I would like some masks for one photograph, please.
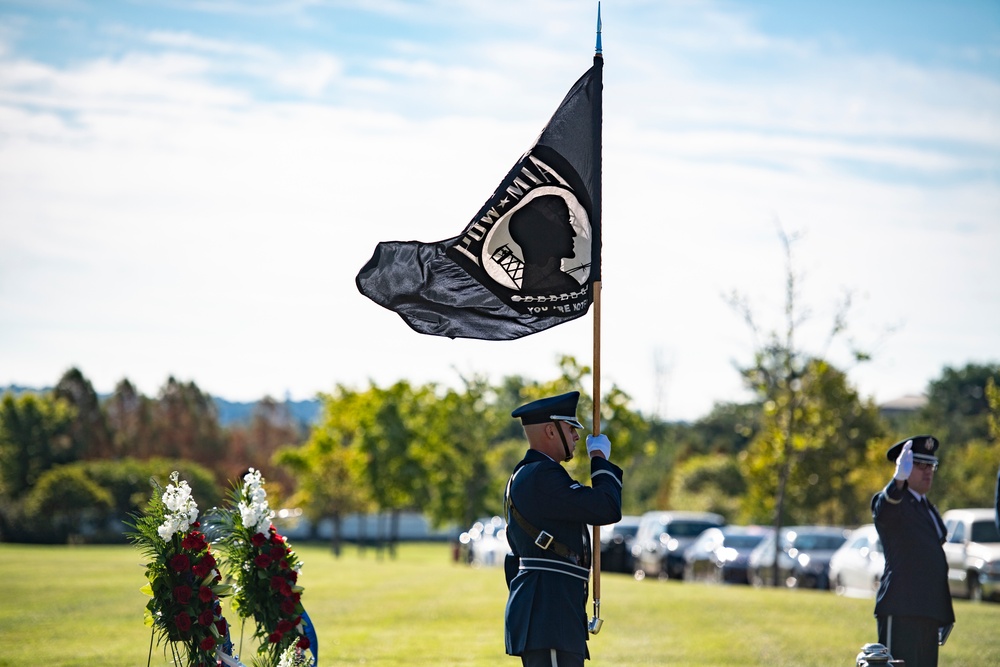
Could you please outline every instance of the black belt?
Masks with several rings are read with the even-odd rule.
[[[508,496],[508,505],[510,514],[518,525],[533,539],[535,544],[542,549],[550,551],[560,556],[571,560],[576,564],[580,562],[579,556],[565,545],[555,540],[551,534],[543,530],[538,529],[525,519],[516,508]]]

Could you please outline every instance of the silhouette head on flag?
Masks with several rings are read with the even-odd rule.
[[[435,243],[382,241],[355,279],[360,292],[382,306],[395,312],[413,329],[424,334],[506,341],[535,333],[586,314],[593,298],[592,284],[600,280],[600,241],[602,57],[596,56],[593,65],[572,87],[532,147],[522,156],[459,236]]]

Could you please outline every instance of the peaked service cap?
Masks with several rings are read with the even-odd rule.
[[[930,435],[918,435],[906,438],[895,444],[887,451],[887,459],[891,462],[895,462],[906,442],[912,441],[911,452],[912,450],[914,462],[920,462],[938,464],[938,458],[934,455],[940,444],[936,438]]]
[[[512,417],[521,419],[522,425],[538,424],[553,421],[565,421],[575,428],[582,429],[583,425],[576,419],[576,411],[580,393],[574,390],[568,393],[536,400],[523,405],[517,408],[511,413]]]

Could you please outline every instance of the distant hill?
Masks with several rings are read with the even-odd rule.
[[[237,424],[247,424],[250,420],[257,401],[249,402],[235,402],[213,396],[218,412],[220,425],[224,427]],[[295,420],[307,426],[311,426],[318,418],[321,410],[320,400],[312,399],[299,401],[287,401],[286,404]],[[52,391],[52,387],[38,388],[27,387],[16,385],[11,385],[4,387],[0,387],[0,395],[10,392],[16,396],[25,393],[44,393]],[[107,398],[107,394],[98,396],[102,400]]]
[[[248,424],[257,402],[234,402],[221,398],[212,396],[218,410],[220,426],[228,426],[234,424]],[[299,401],[286,401],[285,404],[295,420],[307,426],[311,426],[318,418],[321,408],[320,401],[312,399]]]

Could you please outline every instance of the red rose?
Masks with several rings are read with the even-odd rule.
[[[272,544],[279,545],[284,545],[284,539],[281,535],[276,532],[272,532],[270,540]]]
[[[198,596],[200,601],[205,602],[209,602],[213,599],[214,595],[211,588],[204,586],[199,587],[199,592]]]
[[[207,564],[210,568],[214,567],[218,563],[214,557],[211,553],[207,553],[200,562]]]
[[[215,638],[211,636],[207,636],[199,643],[199,648],[204,651],[208,651],[212,650],[216,646],[216,642]]]
[[[174,617],[174,624],[180,632],[185,633],[189,631],[191,627],[191,620],[189,616],[186,612],[182,612]]]
[[[278,575],[271,577],[270,586],[272,589],[279,590],[283,584],[287,585],[285,581],[284,577]]]
[[[287,560],[286,560],[282,558],[280,559],[279,560],[279,569],[282,570],[288,570],[289,566]]]
[[[212,567],[203,560],[195,565],[191,568],[192,572],[197,578],[202,579],[208,574]]]
[[[277,631],[282,633],[286,633],[292,630],[294,626],[290,620],[283,619],[278,622],[277,627]]]
[[[214,620],[214,614],[212,610],[205,610],[199,615],[198,620],[199,624],[207,627],[213,624]]]
[[[296,606],[292,599],[287,598],[280,603],[280,609],[282,613],[286,615],[290,615],[294,613]]]
[[[283,637],[282,633],[278,632],[272,632],[268,637],[268,641],[271,643],[279,643]]]
[[[183,539],[181,544],[184,549],[192,551],[199,552],[206,548],[207,544],[202,534],[196,531],[192,531]]]
[[[217,631],[220,636],[225,636],[227,631],[227,623],[225,619],[219,619],[215,621],[215,626]]]
[[[264,569],[268,567],[271,563],[271,559],[270,556],[263,554],[259,554],[254,560],[254,564],[259,568]]]
[[[174,588],[173,595],[176,602],[182,605],[187,605],[190,601],[192,594],[192,589],[188,586],[182,585]]]
[[[256,547],[261,547],[267,542],[267,538],[264,534],[260,533],[255,533],[251,538],[251,543]]]
[[[307,636],[303,636],[298,639],[297,646],[298,648],[304,650],[308,649],[310,646],[310,641]]]
[[[177,554],[170,559],[170,567],[176,572],[184,572],[188,570],[190,566],[190,560],[186,554]]]

